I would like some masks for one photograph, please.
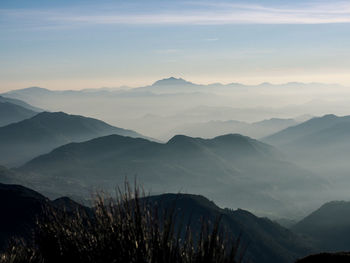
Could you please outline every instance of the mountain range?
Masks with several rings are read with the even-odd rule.
[[[173,77],[159,80],[149,85],[133,88],[129,87],[74,90],[53,90],[37,87],[28,88],[6,92],[3,96],[22,100],[52,112],[62,111],[99,119],[119,127],[127,127],[148,136],[162,140],[167,140],[174,135],[171,131],[188,124],[215,121],[242,121],[250,123],[272,118],[289,119],[294,119],[298,116],[306,114],[317,116],[331,112],[338,114],[345,114],[350,111],[350,107],[345,99],[347,95],[342,95],[346,89],[338,85],[330,85],[318,83],[297,83],[275,84],[265,83],[257,85],[245,85],[237,83],[225,84],[215,83],[206,85],[198,84],[179,78]],[[268,135],[263,133],[255,137],[259,138]],[[152,119],[146,116],[159,116]],[[325,93],[332,90],[332,94]],[[271,132],[278,132],[274,128]],[[309,94],[318,94],[313,97]]]
[[[313,194],[325,189],[326,182],[314,177],[314,175],[285,160],[279,151],[272,147],[251,138],[236,134],[229,134],[211,139],[194,138],[180,135],[174,137],[166,143],[159,143],[140,138],[135,138],[113,135],[103,137],[80,143],[71,143],[60,147],[47,154],[37,157],[14,171],[25,174],[26,185],[31,185],[36,182],[34,189],[47,193],[52,192],[53,196],[70,195],[89,197],[94,190],[99,189],[113,190],[115,186],[123,184],[126,177],[132,182],[135,178],[151,193],[178,192],[191,192],[205,195],[215,200],[220,204],[231,207],[244,207],[254,211],[287,215],[290,211],[294,214],[305,213],[305,209],[311,205]]]
[[[59,146],[72,142],[79,142],[106,135],[113,134],[117,134],[125,136],[140,137],[144,137],[133,131],[115,127],[98,120],[81,116],[71,115],[61,112],[42,112],[31,118],[15,123],[10,124],[0,128],[0,164],[11,167],[22,164],[39,155],[49,152]]]

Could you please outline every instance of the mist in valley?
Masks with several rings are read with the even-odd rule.
[[[237,0],[129,1],[100,0],[46,1],[0,1],[0,263],[85,262],[180,263],[274,263],[349,262],[350,254],[350,51],[350,4],[345,1],[241,1]]]
[[[255,86],[236,84],[198,85],[180,78],[171,77],[157,81],[152,85],[135,88],[96,89],[75,91],[69,90],[54,91],[41,88],[30,88],[3,93],[4,97],[22,100],[51,113],[22,122],[1,128],[3,152],[20,151],[15,160],[2,158],[2,164],[12,168],[19,174],[31,174],[26,181],[28,185],[53,197],[64,195],[88,199],[94,189],[112,189],[117,185],[123,184],[123,179],[138,180],[152,195],[167,192],[184,192],[201,194],[210,198],[222,206],[233,208],[245,208],[257,214],[274,218],[287,218],[298,219],[327,201],[348,199],[347,188],[350,184],[347,173],[350,167],[346,157],[349,153],[347,144],[348,118],[328,114],[345,114],[349,106],[343,101],[348,94],[346,88],[339,85],[292,83],[277,85],[266,83]],[[101,142],[87,140],[114,133],[146,139],[140,146],[137,140],[128,143],[115,141],[107,137]],[[24,140],[13,135],[24,129],[30,129],[37,122],[45,126],[45,131],[41,128]],[[58,115],[56,111],[93,117],[108,123],[85,124],[83,118],[75,115]],[[245,147],[253,147],[254,151],[244,155]],[[82,123],[74,128],[68,128],[78,119]],[[71,142],[82,142],[61,148],[56,148]],[[207,143],[215,145],[215,150],[208,148]],[[56,127],[68,127],[62,131]],[[227,142],[218,145],[220,139]],[[116,145],[108,151],[108,145]],[[123,131],[120,127],[131,129]]]

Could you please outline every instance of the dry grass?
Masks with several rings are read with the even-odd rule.
[[[197,231],[190,230],[190,224],[183,224],[175,213],[175,209],[171,208],[166,211],[160,211],[157,206],[148,202],[144,195],[140,196],[140,191],[136,186],[133,191],[126,183],[126,191],[118,191],[117,198],[113,199],[98,194],[95,203],[94,210],[91,215],[80,210],[72,213],[55,209],[48,209],[46,219],[39,221],[31,242],[15,241],[8,249],[6,253],[1,256],[1,262],[6,263],[60,263],[64,262],[105,263],[113,262],[149,263],[234,263],[242,261],[238,252],[238,241],[225,237],[220,229],[220,217],[212,224],[203,220],[201,230]]]

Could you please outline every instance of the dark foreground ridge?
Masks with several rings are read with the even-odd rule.
[[[229,240],[233,242],[241,235],[240,247],[245,253],[245,257],[253,262],[266,263],[275,262],[290,263],[313,252],[313,250],[303,239],[277,224],[265,218],[259,218],[244,210],[232,210],[220,208],[203,196],[186,194],[166,194],[139,199],[141,204],[148,204],[152,209],[157,208],[158,212],[174,210],[176,230],[182,221],[185,226],[189,222],[194,240],[198,240],[198,236],[202,229],[202,221],[207,222],[213,227],[221,215],[220,228]],[[93,210],[82,206],[67,198],[62,198],[52,201],[34,191],[21,186],[0,184],[0,204],[2,211],[0,229],[1,245],[0,250],[5,248],[7,243],[13,236],[22,237],[30,244],[33,229],[39,227],[36,223],[37,219],[45,220],[47,216],[47,209],[55,211],[54,217],[50,217],[48,226],[39,229],[47,231],[49,236],[55,234],[63,227],[74,236],[73,240],[69,238],[59,231],[63,236],[61,242],[66,242],[90,244],[92,250],[94,246],[90,241],[89,235],[97,235],[101,238],[100,234],[112,232],[113,226],[108,226],[111,214],[115,213],[114,223],[118,224],[125,219],[119,217],[118,211],[107,211],[107,217],[102,216],[109,208],[108,202],[104,203],[107,199],[102,199],[96,203]],[[76,227],[76,222],[86,222],[79,217],[84,213],[89,214],[89,218],[97,218],[101,221],[100,230],[96,229],[92,233],[90,228],[85,228],[85,223]],[[62,216],[62,211],[66,211],[71,214],[76,210],[81,211],[77,217]],[[131,201],[121,203],[125,205],[132,204],[134,199],[126,199]],[[141,226],[146,228],[146,232],[150,230],[143,224],[150,221],[145,220]],[[79,229],[70,229],[71,225]],[[179,234],[184,238],[184,231]],[[101,246],[105,246],[103,242],[99,241]],[[153,224],[161,224],[153,220]],[[173,238],[178,232],[174,231]],[[134,209],[133,205],[127,209]],[[125,225],[124,231],[129,228]],[[51,221],[57,225],[51,225]],[[119,244],[110,243],[114,246]],[[121,207],[119,202],[118,207]]]

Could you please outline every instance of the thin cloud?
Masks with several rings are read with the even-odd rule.
[[[344,2],[333,2],[329,4],[320,3],[306,4],[302,6],[284,7],[274,7],[258,5],[242,4],[232,4],[225,2],[214,3],[196,2],[191,5],[202,5],[200,9],[191,7],[185,8],[179,12],[160,11],[152,13],[127,13],[123,12],[117,13],[110,12],[108,13],[95,11],[95,14],[90,11],[84,11],[85,15],[81,15],[81,12],[72,10],[60,10],[59,12],[55,10],[0,10],[1,19],[0,23],[3,28],[7,21],[10,26],[14,24],[10,22],[16,21],[28,26],[40,26],[44,25],[61,27],[65,25],[75,26],[98,25],[195,25],[216,25],[239,24],[316,24],[339,23],[350,23],[350,3]]]
[[[236,12],[211,13],[185,14],[186,15],[168,14],[136,15],[110,15],[106,16],[102,15],[72,16],[51,18],[50,20],[65,21],[65,22],[85,24],[109,24],[152,25],[184,25],[188,24],[193,25],[214,25],[237,24],[315,24],[338,23],[350,23],[350,15],[337,15],[325,14],[323,13],[318,15],[306,13],[285,13],[281,14],[253,11],[255,12],[244,11],[246,12]]]

